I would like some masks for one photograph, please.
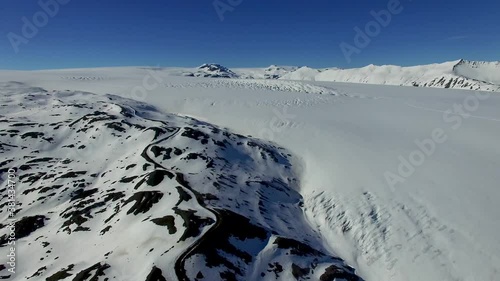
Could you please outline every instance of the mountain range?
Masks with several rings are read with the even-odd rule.
[[[183,69],[182,75],[187,76],[221,78],[302,80],[313,81],[359,83],[387,85],[445,88],[490,91],[500,91],[500,62],[489,62],[471,61],[463,60],[426,65],[406,67],[387,65],[382,66],[370,65],[361,68],[345,69],[336,68],[316,69],[308,67],[279,66],[273,65],[266,68],[238,68],[230,69],[218,64],[206,64],[194,69]],[[178,76],[178,70],[171,73]]]

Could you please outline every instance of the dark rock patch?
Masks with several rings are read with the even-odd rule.
[[[125,197],[125,193],[123,192],[113,192],[105,195],[104,200],[105,202],[114,201],[115,201],[124,197]]]
[[[310,273],[310,269],[308,268],[302,268],[299,266],[293,263],[292,264],[292,275],[298,280],[299,280],[305,276],[306,276]]]
[[[85,175],[86,173],[86,171],[79,171],[75,172],[71,171],[73,172],[69,172],[58,177],[58,179],[63,178],[75,178],[79,176],[80,175]]]
[[[127,211],[127,215],[132,213],[135,215],[148,212],[154,204],[158,203],[163,196],[163,193],[158,191],[144,191],[142,192],[137,192],[124,202],[124,206],[131,202],[134,202],[133,206]]]
[[[29,279],[30,279],[34,277],[39,276],[44,273],[47,269],[46,266],[42,266],[44,267],[39,268],[34,274],[26,278]]]
[[[175,206],[174,212],[182,218],[184,222],[183,225],[185,228],[183,235],[179,239],[179,241],[184,241],[189,238],[193,238],[199,236],[202,230],[205,226],[213,224],[214,220],[210,218],[203,218],[195,215],[196,211],[192,210],[182,210],[176,207]]]
[[[253,259],[252,255],[238,248],[230,243],[230,237],[243,241],[250,239],[257,239],[263,241],[269,238],[269,233],[262,228],[251,223],[249,219],[233,212],[228,210],[216,210],[221,217],[220,224],[202,237],[199,246],[190,254],[193,255],[199,254],[205,256],[206,266],[210,268],[223,267],[227,268],[224,274],[229,280],[237,280],[235,276],[242,276],[244,274],[238,266],[234,264],[234,259],[241,260],[242,263],[249,264]],[[229,253],[233,258],[229,261],[221,252]]]
[[[44,216],[40,215],[35,215],[37,216],[32,216],[24,217],[19,220],[15,222],[15,235],[16,239],[20,239],[29,236],[29,235],[45,225],[45,220],[49,219]],[[0,239],[0,246],[1,246],[7,243],[8,239],[7,235],[3,235]]]
[[[184,201],[188,201],[192,199],[192,196],[187,192],[180,186],[176,186],[176,190],[178,191],[179,195],[179,199],[175,206],[177,207],[181,203]]]
[[[280,273],[284,272],[283,271],[283,266],[277,262],[276,262],[268,264],[269,268],[267,271],[269,272],[273,272],[275,274],[275,278],[278,279],[280,277]]]
[[[136,164],[132,164],[128,165],[125,169],[128,170],[136,166]]]
[[[144,281],[168,281],[164,278],[166,277],[163,277],[161,269],[160,269],[155,266],[154,265],[151,271],[146,278],[146,280]]]
[[[72,281],[98,281],[100,276],[105,276],[105,275],[104,271],[111,266],[107,265],[109,264],[105,264],[97,263],[92,266],[79,272],[74,278]]]
[[[67,267],[68,268],[63,269],[47,278],[46,277],[46,281],[57,281],[62,280],[72,275],[72,274],[68,272],[71,271],[74,267],[74,265],[72,264]]]
[[[152,172],[151,172],[148,177],[146,183],[150,186],[156,186],[161,183],[164,179],[165,175],[166,176],[170,179],[174,179],[174,175],[170,172],[165,170],[156,170]]]
[[[275,243],[279,249],[289,249],[291,254],[301,256],[322,256],[324,255],[320,252],[301,242],[291,239],[280,237],[279,237],[274,241],[274,245]]]
[[[196,140],[200,140],[202,144],[206,144],[208,143],[209,135],[205,133],[195,129],[188,127],[184,127],[181,136],[190,138]]]
[[[354,274],[354,272],[349,272],[345,270],[334,265],[332,265],[327,268],[326,269],[324,273],[320,276],[320,281],[333,281],[337,280],[342,279],[349,281],[362,281],[359,277]]]
[[[174,234],[178,231],[177,230],[175,226],[175,219],[174,217],[169,215],[164,217],[152,219],[151,221],[156,224],[162,226],[167,226],[168,232],[169,230],[169,234]]]
[[[79,189],[75,191],[71,194],[71,198],[70,202],[73,201],[77,200],[84,199],[91,196],[97,192],[98,192],[98,189],[96,188],[88,190],[80,189]]]
[[[120,183],[129,183],[136,179],[138,177],[136,176],[133,176],[129,177],[123,177],[120,181]]]
[[[44,133],[40,132],[29,132],[27,133],[26,133],[22,135],[21,136],[22,139],[25,139],[29,137],[30,138],[36,138],[43,137],[44,135]]]
[[[106,226],[105,228],[101,230],[100,235],[103,235],[111,229],[111,226]]]

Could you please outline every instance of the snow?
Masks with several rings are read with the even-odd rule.
[[[287,80],[300,80],[313,81],[317,78],[314,78],[322,71],[308,67],[301,67],[295,71],[282,76],[280,79]]]
[[[429,87],[467,89],[491,91],[500,91],[500,69],[499,62],[479,62],[461,60],[435,64],[406,67],[387,65],[380,66],[370,65],[361,68],[345,69],[330,69],[325,71],[321,71],[308,68],[302,68],[285,75],[280,79],[293,80],[305,80],[322,81],[345,82],[374,84]]]
[[[458,77],[452,68],[460,62],[405,68],[394,66],[369,66],[356,70],[328,70],[311,77],[309,69],[299,69],[299,79],[310,77],[309,82],[291,81],[248,80],[229,80],[172,76],[172,70],[149,70],[142,68],[119,68],[18,72],[0,71],[0,81],[18,81],[50,91],[86,91],[99,94],[111,94],[137,99],[153,105],[162,111],[191,117],[274,143],[290,151],[299,181],[297,190],[304,199],[303,214],[309,225],[320,237],[324,248],[348,262],[366,281],[387,280],[462,280],[498,280],[500,276],[500,222],[498,218],[500,151],[500,96],[496,93],[464,90],[339,83],[320,80],[332,80],[346,82],[406,85],[439,77]],[[422,165],[415,165],[414,173],[392,187],[384,176],[389,172],[397,175],[401,157],[408,160],[411,153],[420,149],[415,142],[431,138],[435,129],[441,129],[448,138],[444,143],[436,143],[435,152],[425,156]],[[486,76],[490,71],[459,67],[456,71],[479,80],[497,83],[496,76]],[[143,85],[143,80],[151,71],[159,78],[156,87],[149,88],[144,96],[134,96],[134,88]],[[461,104],[464,109],[463,114],[452,114]],[[482,88],[493,87],[489,84],[478,83]]]
[[[462,60],[461,62],[456,65],[454,70],[457,74],[465,77],[469,77],[476,80],[488,82],[494,84],[500,85],[500,62],[479,62]]]
[[[448,62],[406,67],[391,65],[376,66],[370,65],[360,68],[342,69],[336,67],[320,69],[316,69],[305,66],[301,67],[272,65],[265,68],[236,68],[230,69],[222,65],[213,63],[191,68],[167,67],[140,67],[146,72],[156,72],[164,76],[199,77],[247,80],[273,80],[277,79],[286,80],[313,81],[340,82],[420,87],[446,88],[500,92],[500,62],[469,61],[464,59]],[[122,68],[101,68],[97,70],[102,76],[86,76],[85,72],[90,69],[72,69],[43,71],[43,73],[62,74],[65,79],[81,81],[90,80],[108,80],[108,73],[112,73],[119,69],[119,73],[132,75],[143,74],[135,67]],[[7,71],[5,75],[15,73]]]
[[[234,68],[233,71],[238,74],[239,78],[250,79],[277,79],[288,73],[295,71],[298,68],[294,66],[282,66],[272,65],[266,68]]]
[[[361,82],[375,84],[382,84],[384,80],[391,79],[387,84],[400,83],[407,82],[416,76],[427,77],[435,77],[441,74],[451,74],[450,70],[458,62],[448,62],[448,63],[419,66],[409,67],[403,67],[391,65],[378,66],[370,65],[357,69],[339,69],[326,71],[318,75],[317,80],[322,81],[330,81],[333,79],[337,79],[341,82]]]

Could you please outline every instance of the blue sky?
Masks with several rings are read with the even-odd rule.
[[[369,12],[386,10],[390,0],[215,0],[226,4],[242,2],[224,13],[222,22],[214,6],[214,0],[43,0],[40,2],[70,1],[66,4],[58,4],[59,10],[43,24],[43,9],[36,0],[0,0],[0,69],[38,69],[107,66],[157,65],[162,66],[196,66],[206,62],[215,62],[231,67],[258,67],[272,64],[320,67],[357,67],[369,64],[384,64],[413,65],[447,61],[462,58],[474,60],[500,60],[500,1],[494,0],[400,0],[401,12],[393,15],[390,23],[371,39],[369,44],[350,56],[351,62],[347,61],[339,46],[343,42],[354,46],[355,27],[365,28],[366,24],[375,19]],[[23,16],[38,29],[31,39],[23,35]],[[13,48],[11,41],[15,42],[18,52]],[[38,14],[38,23],[33,19]]]

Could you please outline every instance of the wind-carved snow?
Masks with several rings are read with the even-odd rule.
[[[306,211],[317,224],[318,229],[328,229],[332,237],[340,237],[356,245],[356,251],[352,254],[359,260],[366,260],[367,266],[380,266],[396,278],[403,277],[396,273],[394,268],[409,262],[426,263],[430,262],[438,264],[446,265],[448,256],[452,255],[446,245],[441,245],[436,239],[446,240],[451,239],[460,241],[463,237],[456,233],[453,228],[429,213],[424,206],[420,206],[416,203],[417,208],[410,208],[396,200],[386,205],[380,205],[379,199],[366,191],[362,196],[354,198],[331,198],[322,193],[313,194],[307,198],[305,205],[309,207]],[[398,259],[398,253],[404,248],[412,248],[413,255],[402,260]],[[393,220],[401,216],[406,218],[405,223],[397,222]],[[455,278],[464,278],[459,275]]]
[[[65,76],[61,77],[61,78],[69,80],[82,81],[93,81],[106,80],[107,78],[108,77],[98,76]]]
[[[284,92],[306,93],[313,94],[338,95],[337,91],[331,88],[314,85],[306,83],[290,81],[262,80],[240,79],[215,79],[211,80],[199,81],[193,82],[185,81],[182,83],[177,83],[173,82],[169,83],[165,83],[164,87],[171,88],[208,88],[215,89],[219,88],[232,89],[261,90],[266,90]]]
[[[318,234],[310,227],[302,211],[303,198],[297,191],[301,183],[296,178],[293,157],[284,149],[270,143],[236,134],[194,119],[161,113],[149,105],[115,96],[100,96],[84,92],[54,91],[28,87],[21,83],[12,82],[1,85],[0,152],[5,160],[0,163],[0,173],[4,173],[14,166],[18,174],[16,223],[17,253],[21,260],[14,276],[3,268],[0,276],[14,280],[249,280],[361,280],[348,265],[325,249]],[[3,192],[0,200],[2,221],[0,233],[0,248],[7,247],[6,207],[7,193]],[[0,261],[6,263],[5,255]]]

